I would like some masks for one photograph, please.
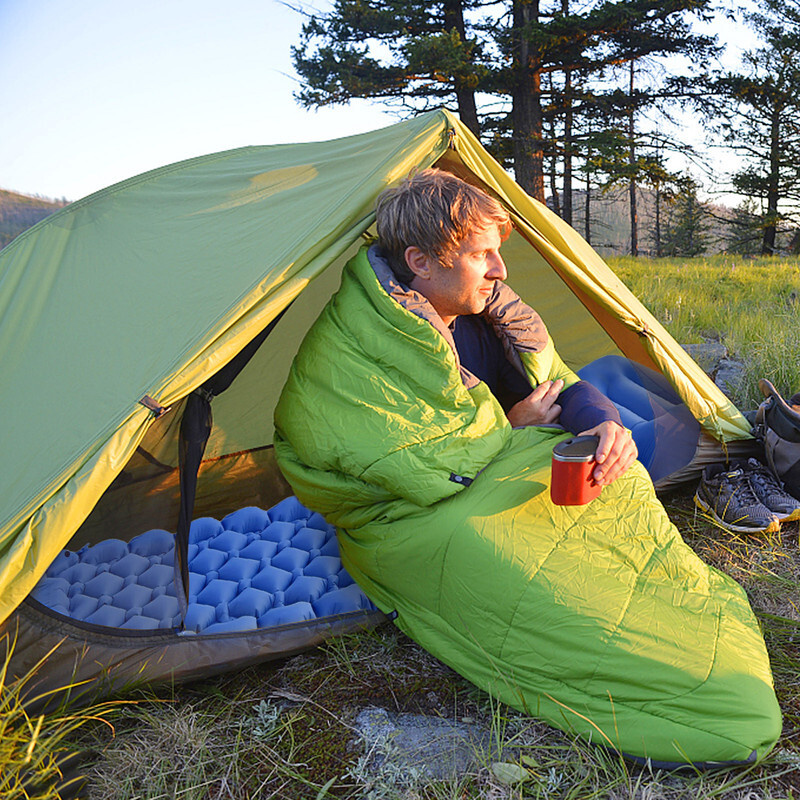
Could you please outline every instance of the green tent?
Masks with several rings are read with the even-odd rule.
[[[235,652],[233,633],[220,654],[219,636],[208,646],[172,631],[156,637],[71,627],[69,621],[39,614],[26,599],[61,551],[114,537],[124,541],[152,527],[175,531],[180,497],[178,435],[187,399],[272,323],[269,336],[226,392],[213,401],[214,425],[199,472],[194,515],[219,517],[248,504],[267,508],[290,493],[272,457],[273,410],[301,338],[339,282],[342,266],[357,250],[373,222],[376,195],[415,169],[438,165],[488,189],[510,209],[516,230],[504,249],[512,287],[541,313],[569,367],[578,368],[602,355],[618,353],[665,376],[703,428],[689,476],[709,449],[749,438],[749,427],[737,410],[584,241],[566,224],[523,192],[453,115],[441,110],[374,132],[329,142],[244,148],[180,162],[127,180],[74,203],[31,228],[0,253],[0,401],[4,450],[0,479],[0,622],[18,638],[17,653],[36,653],[65,637],[100,647],[89,658],[105,669],[126,661],[129,675],[185,677],[298,650],[352,624],[370,624],[382,616],[374,609],[282,629],[280,634],[240,636],[241,650]],[[143,672],[141,663],[161,664]],[[163,653],[181,651],[170,662]]]

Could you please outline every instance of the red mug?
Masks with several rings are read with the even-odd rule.
[[[593,435],[585,435],[571,438],[556,445],[553,449],[550,492],[552,503],[559,505],[584,505],[599,495],[603,487],[593,481],[592,474],[595,467],[595,454],[599,441],[598,437]]]

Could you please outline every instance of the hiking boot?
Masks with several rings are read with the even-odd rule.
[[[781,483],[769,469],[755,458],[751,458],[741,465],[746,474],[757,497],[779,520],[788,522],[800,519],[800,502],[786,491]]]
[[[761,502],[748,478],[748,474],[741,467],[727,468],[723,465],[711,465],[704,469],[702,478],[694,497],[695,504],[710,516],[721,526],[731,531],[747,533],[776,532],[780,529],[780,519]]]

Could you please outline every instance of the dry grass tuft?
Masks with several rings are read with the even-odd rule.
[[[62,691],[76,687],[65,684],[61,689],[38,696],[31,688],[45,659],[34,665],[28,673],[13,679],[8,672],[9,659],[15,647],[7,634],[0,640],[0,652],[6,657],[0,664],[0,798],[24,798],[28,800],[51,800],[70,796],[86,783],[80,768],[85,756],[73,741],[82,728],[102,725],[108,733],[113,731],[108,720],[122,705],[117,702],[106,702],[79,709],[68,708],[58,700]],[[50,709],[47,713],[32,709],[46,706]]]

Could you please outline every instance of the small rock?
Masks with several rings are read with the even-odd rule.
[[[719,342],[707,342],[699,344],[682,344],[683,348],[695,361],[714,381],[717,387],[729,397],[736,395],[743,381],[745,368],[744,364],[728,357],[727,347]]]
[[[390,762],[392,776],[423,776],[428,780],[448,780],[481,765],[481,756],[489,750],[490,732],[477,725],[408,713],[393,714],[384,709],[373,707],[362,710],[356,718],[356,727],[365,743],[367,752],[372,754],[368,768],[374,773],[382,773],[384,779],[388,777],[386,767]]]
[[[727,349],[724,344],[717,342],[707,342],[699,344],[683,344],[682,347],[697,363],[703,371],[710,375],[714,372],[721,359],[725,359],[728,354]]]
[[[714,378],[715,384],[729,397],[736,393],[744,380],[745,364],[731,359],[724,358],[719,361]]]
[[[525,768],[513,763],[505,762],[495,762],[491,764],[491,770],[495,778],[501,783],[505,785],[511,785],[522,782],[531,778],[530,774]]]
[[[370,746],[378,742],[387,741],[390,736],[396,731],[396,727],[392,722],[387,711],[381,708],[367,708],[360,712],[356,720],[356,724],[360,733]]]

